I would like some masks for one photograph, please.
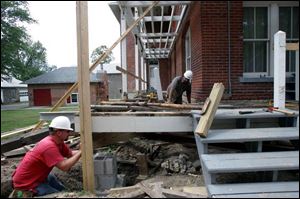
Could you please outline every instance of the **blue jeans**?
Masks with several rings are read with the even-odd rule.
[[[45,195],[61,191],[66,188],[64,186],[58,179],[57,179],[55,175],[51,174],[49,174],[47,178],[47,181],[44,183],[39,184],[36,188],[37,194],[35,195],[40,196]]]

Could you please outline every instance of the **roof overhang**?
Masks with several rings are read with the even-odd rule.
[[[132,31],[135,36],[136,42],[142,55],[146,59],[159,59],[168,58],[172,51],[175,42],[182,25],[182,21],[187,11],[188,6],[192,1],[160,1],[135,27]],[[121,16],[121,12],[123,12],[126,20],[127,27],[134,23],[134,21],[140,17],[143,13],[154,1],[119,1],[117,2],[113,2],[109,4],[114,14],[120,23]]]

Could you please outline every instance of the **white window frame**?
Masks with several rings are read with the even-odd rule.
[[[70,98],[70,102],[67,101],[66,103],[69,104],[78,104],[79,102],[79,98],[78,97],[79,97],[78,93],[73,93],[69,96]],[[73,97],[73,95],[77,95],[77,100],[78,101],[73,101],[72,95]]]
[[[28,96],[28,91],[19,91],[19,95],[20,97],[24,97]]]
[[[268,34],[269,44],[267,50],[267,71],[265,74],[264,72],[260,73],[253,73],[243,72],[243,77],[247,78],[258,77],[264,77],[266,76],[273,77],[274,71],[274,48],[273,50],[274,44],[274,35],[279,29],[279,7],[288,6],[286,7],[291,7],[298,6],[299,8],[299,2],[297,1],[244,1],[243,3],[243,7],[267,7],[268,9]],[[288,72],[286,73],[287,77],[291,76],[294,72]],[[246,39],[242,40],[246,42]]]
[[[263,39],[244,39],[243,42],[244,44],[244,41],[266,41],[267,43],[266,56],[267,54],[266,63],[266,72],[243,72],[243,77],[247,78],[260,77],[264,77],[268,76],[270,69],[270,61],[269,63],[270,58],[270,54],[269,50],[270,46],[270,10],[268,6],[263,4],[256,5],[251,3],[247,4],[246,5],[244,1],[244,3],[243,7],[267,7],[268,11],[267,12],[268,20],[267,34],[267,38]]]
[[[72,93],[70,96],[70,103],[73,104],[78,104],[79,102],[79,98],[77,97],[79,97],[78,93]],[[74,95],[78,96],[75,98],[78,100],[74,101],[73,100],[73,95]]]
[[[185,60],[186,70],[191,70],[191,40],[190,27],[189,27],[185,35]]]

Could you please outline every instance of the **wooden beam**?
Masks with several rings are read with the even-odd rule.
[[[21,147],[27,145],[35,143],[39,141],[48,135],[49,135],[49,131],[48,128],[43,128],[45,129],[41,129],[34,133],[27,133],[19,137],[15,137],[4,141],[2,142],[1,140],[1,153],[4,153]]]
[[[95,192],[94,176],[93,151],[92,131],[91,124],[90,94],[89,63],[89,49],[88,42],[89,44],[88,35],[88,8],[87,1],[77,1],[76,4],[77,28],[77,46],[78,64],[78,78],[79,86],[78,93],[79,91],[80,125],[80,133],[82,148],[81,146],[82,154],[82,162],[83,184],[84,190],[94,194]]]
[[[119,42],[123,40],[132,29],[138,24],[153,7],[159,3],[159,1],[154,1],[136,21],[124,32],[121,36],[107,51],[100,55],[100,56],[90,67],[89,71],[91,72],[95,69],[97,65],[99,65],[118,44]],[[74,83],[64,95],[64,96],[60,98],[50,111],[51,112],[55,111],[61,106],[74,90],[78,88],[78,82]],[[32,131],[35,131],[40,128],[44,121],[39,121]]]
[[[23,134],[28,132],[32,130],[35,126],[36,125],[32,125],[30,126],[18,129],[12,131],[6,132],[1,135],[1,139],[7,138],[14,135],[14,136],[18,134],[23,133]]]
[[[296,51],[299,50],[299,42],[297,43],[286,43],[286,50],[292,51]]]
[[[209,129],[211,125],[213,120],[219,104],[221,100],[224,90],[224,85],[221,83],[215,83],[210,94],[209,99],[211,101],[207,108],[206,112],[200,117],[200,120],[195,131],[195,133],[197,133],[202,137],[206,137]]]
[[[144,191],[146,194],[150,196],[150,198],[167,198],[162,194],[161,189],[161,183],[159,183],[156,187],[155,183],[154,186],[149,186],[151,185],[145,182],[140,182],[139,185],[140,189]]]
[[[133,77],[142,81],[145,83],[147,83],[147,81],[146,81],[132,73],[118,66],[116,66],[116,69],[125,74],[127,74],[133,76]]]
[[[164,107],[168,108],[181,109],[194,109],[201,110],[203,106],[202,105],[188,104],[178,104],[160,103],[156,103],[138,102],[121,102],[123,101],[118,102],[106,101],[101,101],[100,104],[103,105],[119,105],[136,106],[144,106],[148,107],[153,106]]]

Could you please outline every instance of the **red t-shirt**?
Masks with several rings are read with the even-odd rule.
[[[47,136],[38,143],[32,150],[28,151],[23,159],[13,174],[13,182],[14,188],[24,190],[28,190],[35,191],[35,188],[41,183],[45,182],[49,174],[54,166],[61,161],[65,159],[63,158],[72,156],[72,152],[69,148],[65,143],[57,144],[51,136]]]

